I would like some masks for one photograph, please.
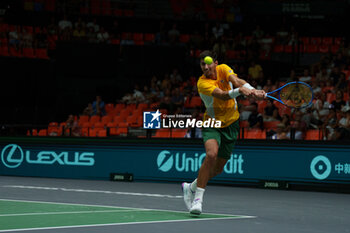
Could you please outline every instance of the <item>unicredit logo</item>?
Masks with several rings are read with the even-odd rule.
[[[160,152],[157,158],[157,164],[160,171],[166,172],[170,170],[173,166],[174,160],[173,156],[171,155],[169,151],[163,150],[165,151]]]
[[[3,149],[1,153],[1,160],[4,165],[9,168],[15,168],[19,166],[20,166],[24,159],[24,153],[21,147],[15,144],[10,144],[3,148]]]
[[[167,150],[163,150],[158,154],[157,161],[157,165],[159,170],[163,172],[168,172],[173,169],[179,172],[198,172],[205,158],[206,154],[204,153],[196,153],[188,155],[187,153],[183,152],[182,153],[178,152],[173,153]],[[243,162],[244,162],[242,154],[233,154],[227,162],[224,168],[224,173],[231,174],[244,174],[243,166]]]

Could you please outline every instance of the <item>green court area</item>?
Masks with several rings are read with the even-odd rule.
[[[246,216],[219,214],[203,214],[197,217],[193,217],[189,213],[169,210],[162,210],[135,208],[130,208],[107,206],[88,205],[76,204],[41,202],[14,200],[8,200],[0,199],[0,232],[12,231],[16,230],[41,229],[67,228],[74,227],[102,226],[107,225],[139,224],[142,223],[159,223],[166,222],[189,221],[208,220],[219,219],[233,219],[248,218],[251,216]]]

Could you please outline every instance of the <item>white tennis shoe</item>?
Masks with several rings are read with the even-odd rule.
[[[200,198],[196,198],[193,202],[191,207],[190,210],[190,214],[199,215],[202,213],[202,200]]]
[[[195,192],[192,191],[190,187],[192,185],[189,183],[184,182],[183,184],[182,182],[182,186],[184,201],[186,206],[188,210],[190,210],[192,202],[194,198]]]

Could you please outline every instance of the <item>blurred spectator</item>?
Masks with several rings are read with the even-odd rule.
[[[81,136],[81,131],[79,126],[78,121],[73,115],[69,115],[67,120],[66,121],[66,125],[64,127],[64,135],[67,136],[72,136],[77,137]]]
[[[333,86],[337,84],[340,78],[341,72],[339,67],[335,66],[334,68],[333,66],[332,72],[330,74],[331,84]]]
[[[13,27],[13,30],[10,31],[8,35],[9,35],[9,45],[14,48],[19,49],[20,44],[21,40],[21,35],[18,31],[18,30],[17,26]]]
[[[174,68],[171,74],[170,75],[170,80],[172,87],[179,87],[182,81],[183,80],[181,75],[178,70],[179,69]]]
[[[172,102],[171,90],[170,89],[166,89],[164,95],[160,100],[160,108],[163,109],[167,109],[169,113],[172,113],[173,109]]]
[[[80,18],[79,16],[77,20],[74,24],[74,28],[78,28],[78,27],[83,29],[84,31],[86,27],[86,23],[82,20],[81,16]]]
[[[35,33],[34,38],[34,47],[37,48],[47,48],[48,46],[47,34],[40,26],[39,31],[40,32]]]
[[[276,131],[271,137],[271,139],[279,140],[280,139],[290,139],[287,137],[286,130],[287,132],[286,127],[283,123],[281,123],[277,125]]]
[[[324,83],[320,83],[320,85],[322,88],[322,92],[326,93],[331,92],[333,91],[334,87],[332,84],[332,81],[331,80],[327,80],[325,83],[324,85]]]
[[[287,29],[286,30],[284,23],[278,30],[277,28],[276,36],[276,40],[277,44],[283,44],[281,45],[287,44],[288,40],[288,37],[289,33]]]
[[[150,90],[148,86],[146,85],[144,85],[143,91],[142,93],[145,99],[143,102],[146,103],[151,103],[152,101],[153,95]]]
[[[312,90],[313,88],[314,95],[316,95],[322,92],[322,89],[319,84],[320,82],[316,79],[314,79],[311,84]]]
[[[257,64],[255,60],[252,60],[250,63],[250,65],[248,69],[248,74],[250,78],[257,81],[257,83],[260,83],[264,81],[262,80],[258,80],[261,78],[261,74],[263,71],[263,70],[260,64]]]
[[[185,138],[202,138],[202,130],[200,128],[194,127],[196,128],[189,128],[185,136]]]
[[[329,74],[326,67],[323,66],[320,71],[316,74],[316,80],[324,82],[329,79]]]
[[[63,19],[59,21],[58,25],[59,29],[59,33],[61,38],[61,40],[65,40],[67,41],[71,39],[71,35],[73,26],[71,21],[69,20],[68,19],[66,15],[64,15]]]
[[[138,84],[137,83],[134,87],[133,99],[137,102],[135,103],[141,103],[145,101],[145,97],[141,91],[140,92],[140,88]]]
[[[332,106],[329,110],[329,114],[328,114],[326,119],[322,126],[323,136],[324,134],[324,140],[334,140],[335,138],[335,129],[337,125],[337,120],[336,111]]]
[[[182,107],[184,102],[184,97],[182,93],[181,93],[179,88],[178,87],[174,89],[172,95],[172,103],[174,106],[174,108]]]
[[[258,104],[254,102],[254,103],[250,104],[252,105],[252,111],[248,118],[249,126],[251,128],[258,128],[262,129],[263,125],[263,117],[258,111]]]
[[[292,126],[290,130],[287,134],[287,138],[297,140],[302,140],[304,137],[305,128],[303,126],[302,122],[300,120],[296,120]]]
[[[298,37],[298,32],[296,31],[294,26],[291,26],[290,33],[289,31],[288,38],[288,45],[293,45],[293,46],[298,44],[299,36]]]
[[[343,99],[343,92],[340,90],[339,89],[336,93],[336,99],[331,103],[334,108],[337,112],[341,110],[346,104],[346,103]]]
[[[96,99],[97,100],[93,101],[92,106],[93,111],[92,115],[96,115],[103,116],[106,114],[105,109],[105,103],[102,99],[102,97],[98,95],[97,97],[96,95]]]
[[[59,28],[58,28],[56,24],[55,19],[56,18],[52,17],[50,18],[50,22],[48,26],[47,25],[47,30],[48,34],[53,35],[57,35],[58,33]]]
[[[262,30],[260,25],[256,25],[255,29],[253,30],[252,35],[258,39],[261,39],[264,35],[265,34],[263,30]]]
[[[279,115],[278,108],[273,104],[274,100],[268,98],[266,107],[264,108],[263,121],[277,121],[281,120],[281,117]]]
[[[91,103],[88,103],[88,105],[83,111],[82,115],[91,116],[93,115],[93,108]]]
[[[22,47],[27,48],[32,48],[33,46],[33,34],[28,32],[27,31],[25,28],[23,28],[22,33]]]
[[[86,34],[86,38],[89,43],[96,43],[97,41],[97,35],[93,28],[94,27],[88,27],[87,30]]]
[[[86,25],[87,28],[93,28],[94,32],[96,33],[100,31],[100,27],[97,23],[97,22],[96,18],[93,18],[92,21],[88,22]]]
[[[168,74],[165,74],[164,78],[161,83],[161,88],[162,90],[171,89],[171,82],[170,78]]]
[[[121,102],[121,103],[128,104],[135,103],[133,96],[131,93],[127,93],[122,97]]]
[[[266,84],[263,86],[263,90],[267,93],[272,91],[275,90],[276,90],[276,86],[273,84],[272,79],[270,79],[270,78],[266,80]]]
[[[156,44],[162,44],[166,43],[167,39],[167,34],[165,28],[165,24],[164,20],[161,20],[159,25],[159,29],[157,33],[155,35],[155,40]]]
[[[312,113],[311,121],[310,123],[313,128],[317,128],[321,127],[324,122],[325,122],[327,117],[329,113],[329,103],[328,105],[324,104],[323,100],[321,99],[317,99],[315,103],[312,107],[311,109]]]
[[[333,62],[333,67],[336,68],[338,68],[339,72],[340,71],[340,67],[344,64],[346,64],[346,59],[343,55],[342,53],[337,53],[334,57],[333,61],[332,64]]]
[[[304,72],[302,76],[300,78],[299,76],[299,81],[306,82],[311,82],[312,78],[310,74],[309,73],[309,69],[307,68],[303,70],[305,71]]]
[[[219,24],[221,23],[217,21],[215,25],[215,26],[212,27],[212,33],[215,37],[217,39],[224,35],[224,28],[222,24]]]
[[[249,117],[253,110],[254,110],[255,106],[255,105],[252,104],[255,103],[253,99],[249,99],[249,103],[248,105],[244,105],[240,106],[240,120],[243,121],[248,120]]]
[[[338,122],[338,126],[335,132],[335,140],[337,140],[350,139],[350,107],[346,106],[346,107],[342,109],[341,115],[341,119]]]
[[[168,32],[168,39],[169,43],[174,44],[178,42],[179,42],[180,32],[177,28],[177,24],[175,23],[173,23],[172,27]]]
[[[302,112],[301,122],[303,122],[305,127],[304,126],[304,130],[305,130],[310,127],[311,120],[313,117],[312,110],[313,109],[309,107],[307,108],[303,108],[299,111]]]
[[[82,41],[86,39],[86,34],[85,29],[80,25],[82,24],[77,24],[77,25],[73,31],[73,36],[75,40]]]
[[[217,54],[218,58],[218,60],[225,60],[227,48],[226,47],[225,41],[223,40],[225,40],[224,36],[222,36],[218,38],[215,42],[212,50]]]
[[[294,118],[293,120],[294,122],[298,121],[299,122],[298,127],[304,132],[307,128],[307,119],[305,119],[305,117],[306,113],[305,115],[301,110],[296,110],[294,114]]]
[[[290,115],[286,114],[285,113],[282,117],[281,123],[285,126],[286,131],[289,131],[291,126],[291,119]]]
[[[110,42],[109,38],[110,40],[109,33],[106,31],[105,31],[104,27],[101,27],[99,33],[98,31],[96,38],[97,36],[97,42],[100,43],[110,43]]]
[[[343,91],[341,92],[346,92],[348,90],[348,86],[347,81],[345,75],[345,73],[341,72],[340,75],[339,79],[337,83],[335,83],[335,89],[338,90]]]
[[[59,28],[59,29],[61,32],[67,29],[71,30],[73,27],[73,25],[71,21],[69,20],[68,19],[67,15],[64,15],[62,20],[60,20],[58,24]]]
[[[290,74],[287,80],[287,82],[298,81],[298,79],[296,75],[296,73],[294,69],[291,69]]]

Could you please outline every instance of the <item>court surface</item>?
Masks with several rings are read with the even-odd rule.
[[[273,190],[250,188],[243,188],[211,185],[207,187],[204,199],[203,214],[197,218],[187,213],[182,199],[181,184],[163,183],[133,182],[129,183],[121,182],[59,179],[15,177],[0,176],[0,232],[79,232],[89,233],[96,232],[126,232],[131,233],[138,232],[161,233],[196,232],[200,233],[213,232],[224,233],[232,232],[247,233],[257,232],[264,233],[329,232],[350,232],[350,194]]]

